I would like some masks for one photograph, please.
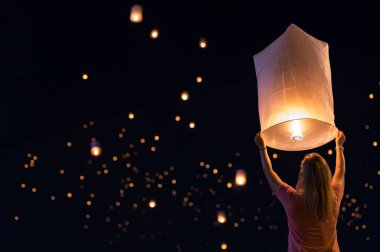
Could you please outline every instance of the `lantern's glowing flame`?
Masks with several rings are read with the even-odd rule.
[[[298,120],[294,120],[292,123],[291,127],[292,129],[292,134],[291,139],[294,141],[301,141],[303,138],[301,130],[300,121]]]

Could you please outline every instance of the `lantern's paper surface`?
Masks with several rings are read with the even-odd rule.
[[[291,151],[306,150],[318,147],[331,141],[336,137],[337,129],[334,122],[334,112],[328,44],[313,37],[292,23],[282,35],[266,48],[254,56],[254,60],[258,86],[258,104],[261,129],[261,133],[268,146],[277,149]]]

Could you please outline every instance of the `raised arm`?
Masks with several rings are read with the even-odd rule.
[[[272,166],[271,161],[267,152],[267,150],[264,139],[261,137],[260,133],[257,133],[255,137],[255,142],[259,149],[260,153],[261,162],[264,174],[274,194],[275,192],[276,194],[276,190],[279,184],[283,183],[281,179],[273,169]]]
[[[338,131],[337,136],[335,141],[336,143],[336,162],[335,171],[332,179],[332,183],[340,184],[344,189],[345,183],[345,159],[344,154],[343,145],[346,139],[345,135],[342,131]]]

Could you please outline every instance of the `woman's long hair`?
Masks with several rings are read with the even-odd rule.
[[[303,189],[304,198],[306,210],[307,215],[312,218],[318,220],[326,220],[331,219],[333,215],[332,200],[331,179],[332,177],[330,169],[326,161],[323,157],[316,153],[312,153],[306,155],[301,164],[302,182],[301,188]]]

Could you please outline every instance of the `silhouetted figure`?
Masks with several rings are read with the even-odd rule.
[[[266,147],[265,142],[259,133],[256,133],[255,142],[259,149],[263,171],[272,190],[282,204],[286,212],[289,231],[288,242],[288,252],[331,252],[340,251],[337,239],[336,228],[340,205],[344,190],[345,182],[345,162],[343,145],[346,139],[345,135],[342,131],[338,131],[336,139],[336,163],[334,175],[332,176],[330,169],[325,159],[320,155],[316,153],[307,154],[302,161],[299,173],[299,178],[295,189],[284,182],[281,179],[273,169]]]

